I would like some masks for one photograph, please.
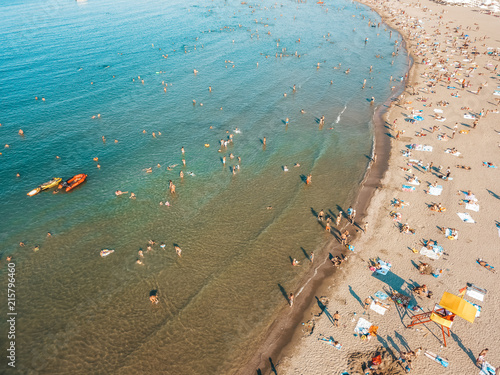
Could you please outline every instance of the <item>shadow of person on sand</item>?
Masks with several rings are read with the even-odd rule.
[[[329,320],[333,325],[334,321],[333,317],[329,312],[326,305],[323,304],[320,299],[316,296],[315,296],[318,305],[321,310],[322,313],[326,313],[325,314]]]
[[[304,255],[304,257],[310,261],[311,261],[310,255],[307,252],[303,247],[300,247],[300,248],[302,251]]]
[[[394,333],[395,337],[399,340],[400,343],[407,352],[408,350],[409,352],[410,348],[406,340],[401,334],[396,331]]]
[[[271,357],[269,357],[269,361],[271,366],[271,371],[276,375],[278,374],[275,366]]]
[[[500,196],[495,193],[492,191],[488,189],[487,188],[488,193],[492,196],[497,199],[500,199]]]
[[[461,339],[457,336],[454,332],[450,331],[451,332],[451,336],[453,339],[458,345],[468,356],[471,360],[471,361],[475,363],[476,362],[476,358],[473,352],[469,349],[464,346]]]
[[[352,296],[357,300],[362,307],[364,307],[364,305],[361,299],[354,291],[350,285],[347,287],[349,287],[349,291]]]
[[[278,286],[284,298],[287,302],[288,304],[289,302],[289,298],[287,293],[283,286],[280,284],[278,284]]]

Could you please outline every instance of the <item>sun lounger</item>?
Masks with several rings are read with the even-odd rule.
[[[428,194],[432,195],[437,196],[441,195],[443,189],[441,185],[437,185],[436,187],[430,186],[429,189]]]
[[[469,213],[457,213],[461,220],[467,223],[475,223],[475,222],[472,218]]]

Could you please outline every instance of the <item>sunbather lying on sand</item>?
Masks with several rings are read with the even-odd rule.
[[[478,258],[477,263],[480,265],[484,267],[490,271],[495,272],[494,267],[490,266],[487,262],[481,259],[479,259]]]

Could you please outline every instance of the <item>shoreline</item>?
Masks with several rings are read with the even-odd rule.
[[[476,365],[477,354],[487,346],[494,354],[488,360],[494,361],[498,351],[496,340],[498,329],[494,324],[500,303],[496,292],[499,278],[490,272],[485,272],[475,263],[478,258],[487,258],[492,265],[498,265],[498,240],[500,224],[494,207],[500,197],[496,192],[498,179],[484,167],[485,160],[498,161],[497,151],[500,146],[490,134],[496,131],[495,122],[499,116],[488,112],[499,113],[492,91],[499,88],[498,57],[500,42],[494,35],[496,20],[477,8],[454,7],[429,1],[407,2],[389,0],[382,2],[362,2],[380,15],[385,23],[402,34],[413,62],[408,76],[409,80],[399,103],[391,105],[384,114],[385,119],[398,120],[397,126],[386,121],[391,149],[387,172],[381,181],[383,189],[376,189],[367,208],[370,227],[366,236],[362,236],[357,244],[362,251],[356,254],[344,273],[344,281],[326,294],[330,314],[339,309],[342,319],[340,328],[334,327],[329,318],[316,319],[315,331],[301,337],[299,343],[284,349],[280,356],[281,372],[287,374],[360,373],[377,352],[387,355],[383,365],[390,373],[403,374],[404,368],[397,360],[399,352],[422,348],[448,359],[453,374],[469,374],[479,372]],[[363,307],[363,300],[378,289],[390,294],[391,289],[407,295],[422,312],[431,311],[443,292],[458,294],[459,289],[471,283],[490,291],[473,326],[462,321],[453,327],[451,338],[446,337],[447,345],[434,327],[422,325],[415,329],[407,329],[411,316],[417,314],[389,306],[385,317]],[[425,194],[424,187],[417,188],[414,193],[402,191],[401,184],[413,174],[421,178],[424,186],[443,176],[447,165],[454,179],[441,182],[445,192],[438,198]],[[475,192],[483,205],[472,216],[484,225],[463,224],[454,213],[465,209],[455,190]],[[404,199],[410,206],[401,211],[405,221],[418,233],[416,237],[399,234],[398,224],[390,219],[391,200]],[[369,344],[352,334],[357,317],[366,319],[380,328]],[[428,239],[440,242],[447,253],[437,260],[431,260],[420,253],[410,251]],[[379,258],[392,263],[391,276],[376,277],[367,269],[371,259]],[[432,361],[420,359],[413,364],[415,374],[441,374],[443,370]],[[434,151],[401,156],[408,144],[423,143],[433,146]],[[418,276],[418,262],[428,262],[436,270],[441,269],[439,277]],[[433,289],[432,299],[422,298],[413,291],[414,287],[424,283]],[[452,241],[441,234],[445,224],[460,231],[460,241]],[[319,339],[329,336],[343,345],[339,353],[327,345],[318,344]],[[443,202],[450,210],[437,214],[428,209],[433,202]],[[446,154],[451,142],[463,153],[457,159]],[[468,84],[450,98],[450,93],[464,78],[469,79]],[[471,120],[465,122],[467,111],[483,124],[476,129]],[[443,125],[433,121],[440,120],[434,113],[446,113],[450,119]],[[423,123],[407,121],[415,111],[423,117]],[[427,171],[414,165],[420,158],[419,165],[433,161]],[[409,133],[399,139],[393,136],[396,129]],[[430,125],[440,125],[443,129],[435,135]],[[414,138],[419,128],[426,138]],[[412,158],[416,159],[410,169],[405,168]],[[457,164],[471,166],[464,172]]]
[[[306,322],[315,314],[311,311],[318,305],[313,299],[325,294],[331,282],[335,282],[341,268],[349,268],[350,262],[343,267],[332,267],[330,260],[326,257],[323,262],[305,275],[299,284],[301,287],[296,295],[304,294],[302,298],[296,298],[294,302],[293,311],[287,311],[285,307],[277,313],[277,318],[262,334],[265,338],[251,357],[241,369],[236,374],[266,373],[278,365],[287,354],[294,350],[303,335],[301,322]],[[381,23],[401,35],[403,42],[402,46],[407,55],[408,68],[405,79],[400,84],[396,92],[391,94],[386,100],[375,108],[372,118],[373,137],[372,155],[377,154],[377,161],[368,163],[355,199],[352,205],[357,211],[355,222],[359,225],[367,216],[377,190],[381,187],[385,176],[390,166],[389,162],[393,147],[391,138],[386,135],[387,118],[397,99],[402,97],[407,87],[416,82],[413,51],[408,48],[409,44],[405,33],[390,22],[386,16],[370,5],[359,0],[353,0],[371,9],[381,17]],[[330,255],[348,255],[349,251],[344,248],[336,239],[332,238],[323,245],[321,252],[330,247]],[[359,238],[361,229],[351,226],[356,231],[352,234],[350,243],[355,244]],[[344,230],[349,224],[343,216],[343,224],[339,230]]]

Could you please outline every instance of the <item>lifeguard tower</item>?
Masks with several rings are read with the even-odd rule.
[[[450,329],[456,316],[460,317],[472,323],[473,323],[477,312],[477,308],[469,302],[457,296],[447,292],[445,292],[442,297],[439,303],[435,305],[433,311],[412,316],[412,322],[406,327],[409,328],[420,324],[424,324],[432,321],[438,324],[441,328],[445,347],[447,346],[446,342],[445,327],[449,338],[450,334]]]

